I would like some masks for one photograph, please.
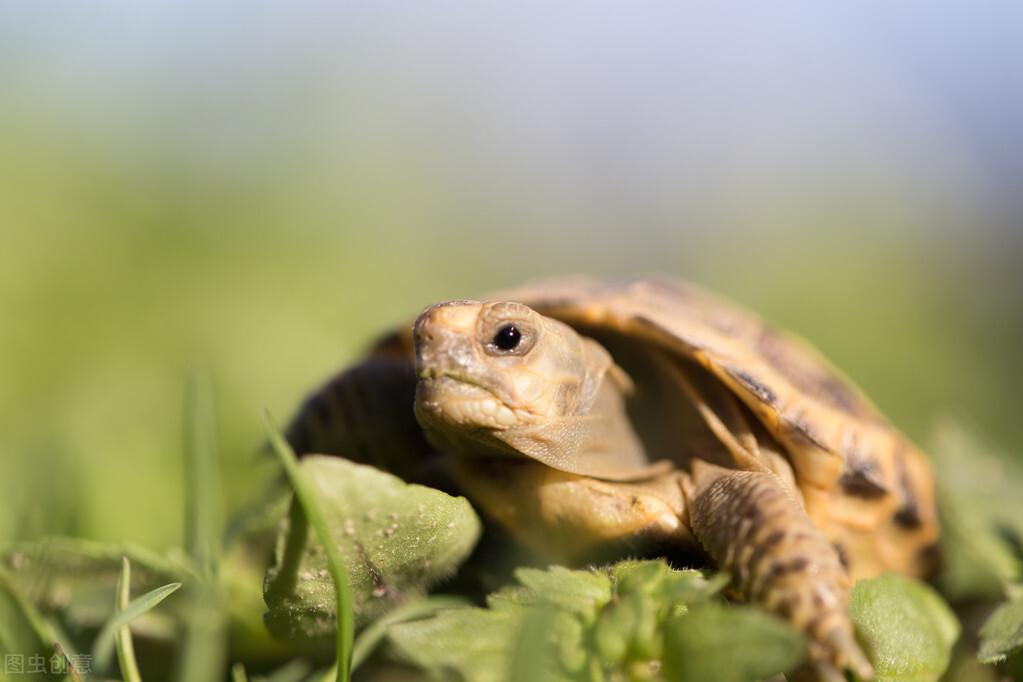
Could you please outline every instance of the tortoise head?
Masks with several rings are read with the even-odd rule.
[[[597,343],[578,334],[569,325],[541,315],[523,304],[507,301],[490,302],[456,301],[429,306],[417,319],[413,332],[418,380],[415,404],[416,417],[431,439],[446,450],[469,454],[518,454],[546,460],[557,453],[538,453],[534,446],[523,447],[522,434],[533,434],[527,441],[536,441],[537,432],[568,424],[565,420],[589,413],[608,370],[614,366],[609,354]],[[572,446],[572,434],[545,438],[554,451]]]

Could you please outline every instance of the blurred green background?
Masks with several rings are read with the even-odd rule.
[[[888,6],[877,2],[839,10],[806,5],[722,8],[514,5],[322,4],[110,3],[5,3],[0,9],[0,369],[0,541],[60,532],[163,548],[182,543],[182,408],[187,372],[204,368],[215,382],[228,502],[236,507],[263,485],[261,409],[285,419],[306,391],[361,351],[375,334],[438,299],[465,297],[538,276],[583,271],[611,277],[648,272],[672,273],[709,285],[813,340],[915,438],[925,442],[935,417],[952,414],[1010,452],[1023,438],[1018,411],[1022,361],[1023,139],[1023,48],[1012,32],[1023,16],[1013,5]]]

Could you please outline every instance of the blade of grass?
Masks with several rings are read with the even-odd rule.
[[[66,674],[71,676],[73,682],[83,682],[79,673],[79,668],[72,662],[78,660],[78,655],[71,639],[57,620],[52,617],[45,617],[43,620],[46,628],[52,635],[53,644],[56,654],[63,658]],[[68,644],[61,644],[65,642]]]
[[[93,649],[93,659],[99,668],[106,668],[110,662],[110,657],[114,648],[116,635],[119,629],[127,625],[153,608],[181,587],[181,583],[172,583],[157,588],[132,601],[105,624],[96,639]]]
[[[71,678],[73,682],[83,682],[75,666],[62,646],[59,641],[54,643],[56,654],[62,658],[67,673]],[[124,682],[128,682],[126,677]]]
[[[196,372],[190,376],[187,390],[185,424],[185,460],[186,488],[188,499],[186,510],[186,547],[201,576],[215,577],[219,558],[219,546],[220,512],[219,507],[220,487],[212,389],[209,378],[204,374]]]
[[[335,587],[337,618],[337,682],[350,682],[354,633],[354,615],[352,609],[352,600],[347,570],[327,525],[312,487],[306,481],[299,467],[296,456],[281,434],[268,410],[264,415],[265,426],[272,445],[292,486],[294,493],[309,524],[313,529],[324,548],[327,561],[327,567]]]
[[[122,678],[125,682],[142,682],[135,657],[132,638],[130,628],[126,625],[119,628],[116,633],[115,640],[117,656]],[[131,570],[129,561],[126,557],[122,557],[122,570],[116,586],[115,613],[121,613],[130,605]]]
[[[204,679],[222,679],[226,666],[225,614],[218,578],[222,527],[221,490],[212,388],[207,375],[196,371],[189,379],[185,416],[185,468],[187,497],[186,540],[188,552],[195,566],[198,580],[186,586],[187,607],[185,622],[184,642],[177,665],[176,678],[182,682]]]

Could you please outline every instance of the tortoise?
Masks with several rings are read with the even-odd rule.
[[[696,546],[732,577],[735,591],[805,631],[810,643],[805,675],[822,680],[843,680],[846,668],[869,680],[873,669],[855,639],[847,608],[852,583],[890,570],[923,577],[935,570],[938,527],[932,471],[923,453],[889,423],[857,387],[802,340],[769,326],[755,314],[689,283],[662,277],[609,282],[578,277],[539,282],[477,300],[450,301],[430,306],[414,322],[385,336],[362,362],[336,376],[308,398],[286,434],[298,451],[340,454],[388,469],[409,480],[458,490],[520,542],[548,556],[569,562],[595,547],[641,541],[657,546]]]

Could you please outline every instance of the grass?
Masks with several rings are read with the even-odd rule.
[[[220,554],[223,532],[220,469],[212,386],[208,375],[194,371],[189,378],[185,417],[186,542],[186,550],[195,570],[196,580],[186,591],[188,601],[183,634],[184,644],[175,677],[182,682],[220,678],[227,656],[227,644],[225,640],[226,618],[219,580]]]
[[[125,557],[120,578],[117,587],[117,598],[114,615],[104,626],[96,638],[93,648],[93,659],[100,668],[105,669],[109,666],[111,654],[116,650],[125,682],[140,682],[141,678],[136,662],[129,628],[129,624],[155,607],[181,587],[182,583],[171,583],[153,590],[134,600],[129,601],[130,579],[130,564]]]

